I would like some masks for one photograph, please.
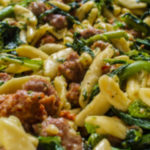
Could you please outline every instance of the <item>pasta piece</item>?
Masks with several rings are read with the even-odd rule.
[[[133,101],[134,100],[138,99],[139,97],[139,95],[140,85],[138,81],[135,77],[135,76],[128,79],[126,89],[128,97]]]
[[[36,31],[35,30],[32,26],[27,26],[27,36],[26,34],[27,38],[27,41],[30,43],[33,39],[34,35]]]
[[[32,70],[32,69],[19,64],[9,64],[7,68],[4,70],[8,73],[11,73],[16,74],[28,71]]]
[[[94,149],[95,150],[112,150],[111,146],[108,140],[106,139],[104,139],[98,143]]]
[[[84,19],[88,12],[93,8],[94,4],[94,2],[92,1],[88,1],[90,2],[87,2],[81,6],[81,7],[77,9],[76,15],[79,19],[80,21]]]
[[[23,22],[21,23],[25,23],[32,26],[36,26],[37,24],[37,19],[36,18],[30,10],[26,8],[19,5],[15,5],[14,10],[15,15],[18,21]]]
[[[36,150],[38,145],[38,139],[26,133],[23,128],[20,122],[17,117],[12,116],[8,118],[0,118],[0,136],[1,146],[5,148],[5,150]]]
[[[129,100],[123,91],[122,92],[118,84],[119,83],[117,83],[110,77],[106,75],[105,75],[103,76],[99,79],[99,86],[102,93],[111,105],[112,105],[116,108],[120,110],[125,111],[127,110],[129,105],[131,101],[132,100]]]
[[[72,8],[70,6],[59,1],[51,0],[50,1],[50,3],[56,6],[62,10],[64,11],[68,11]]]
[[[64,77],[63,76],[59,76],[55,78],[54,81],[54,85],[57,92],[60,98],[61,102],[61,108],[59,109],[66,108],[66,105],[68,108],[69,105],[68,106],[69,102],[68,102],[66,97],[67,91],[67,83]],[[66,109],[69,109],[71,108],[71,105],[69,108]]]
[[[57,75],[59,63],[59,60],[65,60],[69,54],[74,50],[70,48],[66,48],[68,49],[65,49],[51,55],[51,57],[50,55],[46,61],[45,59],[44,66],[44,75],[50,77],[52,79]]]
[[[93,8],[90,13],[88,17],[88,19],[91,25],[93,25],[96,20],[96,19],[98,16],[98,9],[97,8]]]
[[[36,58],[47,59],[48,57],[49,56],[45,53],[34,47],[27,45],[22,45],[16,49],[16,51],[20,57],[21,56],[31,58]]]
[[[88,124],[92,125],[96,127],[96,133],[101,134],[111,135],[120,139],[125,139],[127,131],[128,130],[124,123],[119,119],[116,117],[99,116],[98,116],[90,116],[86,118],[85,122]]]
[[[127,1],[122,0],[118,0],[118,3],[124,7],[125,7],[129,9],[133,9],[142,8],[146,8],[146,4],[144,3],[140,3],[135,0],[125,0]]]
[[[150,26],[150,16],[149,16],[145,18],[144,21],[144,22]]]
[[[139,93],[139,97],[143,102],[149,106],[150,106],[150,88],[140,88]]]
[[[91,65],[88,71],[87,71],[81,84],[81,92],[80,96],[79,101],[81,107],[85,107],[89,100],[89,96],[90,97],[93,86],[95,85],[98,80],[99,76],[100,77],[102,73],[101,67],[102,68],[104,64],[105,64],[104,59],[113,57],[114,51],[111,47],[107,47],[104,51],[98,54]],[[85,100],[85,93],[87,98]]]
[[[124,39],[126,38],[122,38],[120,39],[115,39],[111,40],[112,42],[115,46],[115,47],[124,52],[126,52],[130,51],[130,45],[127,40]]]
[[[46,53],[46,54],[50,55],[61,50],[62,50],[66,48],[65,45],[52,43],[47,43],[49,44],[42,45],[39,49]]]
[[[1,86],[0,87],[0,94],[7,94],[14,93],[19,89],[21,89],[24,83],[25,83],[32,78],[34,78],[38,77],[36,78],[41,77],[43,76],[34,75],[32,76],[28,76],[17,78],[13,78],[7,82],[6,82]],[[46,78],[47,80],[49,79],[47,78]]]
[[[101,93],[96,96],[95,97],[92,101],[92,102],[87,105],[76,117],[75,121],[78,126],[84,126],[85,120],[87,116],[98,115],[103,115],[109,110],[110,106],[110,105],[106,99],[105,100],[105,95],[104,95]]]

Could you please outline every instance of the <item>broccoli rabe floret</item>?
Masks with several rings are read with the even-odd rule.
[[[150,117],[150,107],[149,107],[141,101],[139,100],[137,100],[132,103],[130,105],[128,109],[129,112],[131,116],[141,118],[145,118],[149,119]]]

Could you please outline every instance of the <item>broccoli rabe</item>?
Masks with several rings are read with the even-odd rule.
[[[130,13],[127,13],[122,16],[122,20],[130,27],[136,30],[137,31],[138,31],[142,32],[147,35],[149,34],[150,26],[149,27],[146,23],[142,22],[144,21],[140,19]]]
[[[126,148],[130,147],[134,147],[138,144],[136,143],[140,143],[138,142],[140,141],[142,137],[142,133],[140,129],[131,129],[127,131],[127,134],[125,139],[122,143],[123,147]]]
[[[137,101],[132,102],[128,108],[129,114],[134,117],[149,119],[150,119],[150,107],[149,107],[141,101],[139,100],[135,100]]]
[[[20,39],[20,29],[18,27],[7,24],[9,23],[4,22],[0,22],[0,49],[13,49],[15,48],[19,45],[23,43]]]
[[[93,88],[91,93],[90,100],[90,101],[93,100],[94,97],[100,92],[99,85],[97,83]]]
[[[39,138],[39,143],[38,150],[64,150],[64,149],[61,145],[61,141],[60,137],[56,136],[52,137],[53,136],[49,137],[51,136],[47,137],[39,137],[38,140]]]
[[[113,112],[125,122],[126,124],[131,125],[136,125],[144,129],[150,129],[150,120],[146,119],[143,119],[134,117],[127,113],[122,112],[113,108],[112,107]]]

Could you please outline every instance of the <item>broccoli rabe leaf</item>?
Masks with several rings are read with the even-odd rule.
[[[113,108],[112,107],[113,112],[125,122],[126,124],[131,125],[136,125],[144,129],[150,129],[150,120],[146,119],[143,119],[134,117],[127,113],[122,112]]]
[[[90,101],[93,100],[94,97],[100,92],[99,85],[97,83],[93,88],[91,93],[90,100]]]
[[[88,47],[84,41],[85,40],[80,39],[79,35],[80,37],[80,34],[79,33],[75,33],[74,36],[74,40],[72,44],[69,43],[65,44],[69,47],[71,47],[76,51],[77,51],[78,54],[80,54],[84,52],[85,52],[89,53],[93,58],[94,56],[94,54],[92,50]]]
[[[130,115],[134,117],[141,118],[150,119],[150,107],[149,107],[141,101],[139,100],[135,100],[137,101],[134,101],[129,105],[128,110]]]
[[[41,137],[41,136],[37,139],[39,139],[39,143],[38,150],[64,150],[64,149],[61,145],[61,141],[60,137],[56,136],[52,137],[53,136],[45,137]]]
[[[18,27],[9,25],[8,23],[4,22],[0,22],[0,49],[13,49],[15,48],[23,42],[21,41],[19,36],[20,32],[20,29]]]
[[[140,19],[130,13],[127,13],[122,16],[122,20],[130,27],[136,30],[137,31],[138,31],[142,32],[147,35],[149,34],[150,26],[149,27],[146,23],[142,22],[144,21]]]
[[[85,123],[85,127],[87,131],[89,134],[96,133],[96,129],[100,127],[99,126],[95,126],[91,124],[87,123]]]
[[[88,145],[91,145],[93,149],[99,142],[100,141],[105,137],[102,135],[100,135],[96,133],[94,133],[90,135],[88,139]]]
[[[124,149],[113,147],[112,146],[112,150],[131,150],[131,148]]]
[[[123,147],[127,148],[130,147],[135,147],[140,140],[141,140],[142,136],[142,132],[138,129],[131,129],[127,131],[127,134],[125,139],[122,143]]]
[[[137,0],[137,2],[143,2],[149,4],[150,4],[150,1],[148,0]]]

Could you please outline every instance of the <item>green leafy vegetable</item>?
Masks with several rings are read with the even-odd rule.
[[[135,44],[138,44],[136,45],[141,46],[145,49],[146,49],[150,50],[150,39],[136,39]]]
[[[94,42],[100,40],[104,40],[108,41],[112,39],[117,39],[123,37],[127,39],[128,39],[128,36],[126,32],[124,31],[113,31],[111,32],[107,32],[102,34],[98,34],[93,36],[86,40],[85,39],[85,43],[89,45]]]
[[[129,113],[131,116],[141,118],[150,119],[150,107],[149,107],[141,101],[139,100],[135,100],[137,101],[132,102],[128,108]]]
[[[144,21],[129,13],[126,13],[126,14],[122,16],[123,21],[130,27],[136,30],[137,31],[144,32],[142,33],[149,34],[150,26],[149,27],[146,23],[142,22]]]
[[[141,140],[142,136],[142,134],[140,130],[138,129],[131,129],[127,131],[127,134],[125,139],[122,143],[123,147],[127,148],[130,147],[135,147],[140,140]]]
[[[150,129],[150,120],[142,119],[133,117],[130,115],[126,113],[120,111],[113,108],[114,109],[112,109],[115,114],[119,117],[126,123],[130,125],[136,125],[144,129]]]
[[[128,64],[128,62],[124,60],[114,59],[105,59],[104,61],[110,64],[110,65],[117,64]]]
[[[41,69],[43,65],[43,61],[41,60],[34,60],[24,57],[17,57],[13,55],[5,54],[1,54],[0,56],[0,60],[5,61],[3,62],[17,63],[23,65],[32,69],[35,70]]]
[[[97,83],[93,88],[91,93],[90,100],[90,101],[93,100],[94,97],[100,92],[99,85]]]
[[[130,148],[126,149],[123,149],[112,147],[112,150],[132,150]]]
[[[89,134],[96,133],[96,129],[100,127],[99,126],[95,126],[91,124],[87,123],[85,123],[85,125],[86,129]]]
[[[139,2],[144,2],[148,4],[150,4],[150,1],[148,0],[136,0]]]
[[[61,145],[61,141],[60,137],[56,136],[52,137],[48,136],[50,137],[41,137],[41,136],[37,139],[39,139],[39,145],[38,149],[41,150],[64,150],[64,149]]]
[[[88,139],[88,144],[92,146],[93,149],[99,142],[100,141],[105,137],[102,135],[96,134],[98,133],[93,133],[93,135],[92,133]]]
[[[78,52],[78,54],[80,54],[84,52],[85,52],[89,53],[93,58],[94,56],[94,54],[92,50],[88,47],[84,41],[85,40],[79,39],[80,34],[79,33],[75,33],[74,36],[74,40],[72,44],[69,43],[65,44],[69,47],[72,47],[74,50]]]
[[[9,6],[7,7],[6,7],[1,10],[0,11],[0,20],[2,20],[8,17],[12,17],[14,14],[14,10],[13,6]]]
[[[0,22],[0,49],[13,49],[17,47],[18,45],[22,44],[22,40],[21,42],[19,35],[20,37],[19,33],[20,35],[20,29],[18,27],[9,25],[8,23],[4,22]]]

